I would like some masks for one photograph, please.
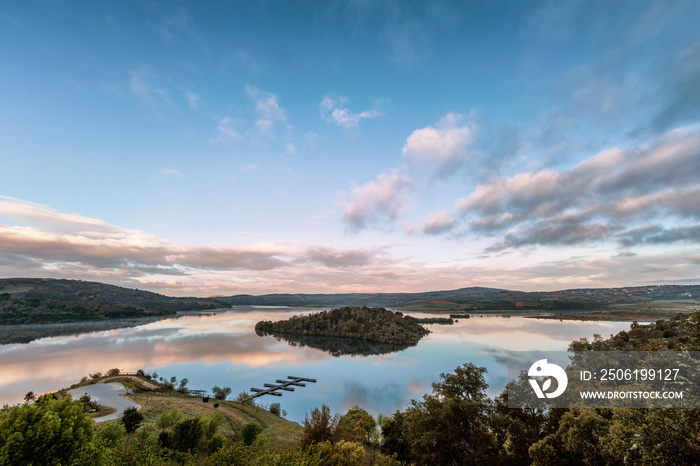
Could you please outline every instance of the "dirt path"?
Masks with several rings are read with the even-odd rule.
[[[230,417],[234,419],[241,425],[245,425],[248,421],[242,416],[237,412],[230,409],[224,406],[219,406],[219,408],[213,408],[213,403],[205,403],[200,400],[193,400],[192,402],[198,405],[206,408],[211,407],[211,409],[217,409]]]

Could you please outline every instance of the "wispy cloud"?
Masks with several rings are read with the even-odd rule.
[[[246,93],[255,103],[255,107],[259,117],[255,124],[256,127],[261,134],[271,135],[276,122],[287,123],[287,118],[284,109],[280,107],[277,95],[270,93],[264,92],[254,87],[247,85],[245,87]]]
[[[325,96],[319,106],[322,119],[326,121],[334,123],[339,126],[346,129],[351,129],[357,127],[362,119],[374,119],[383,115],[382,111],[379,107],[381,101],[376,101],[373,109],[355,113],[351,111],[347,107],[349,100],[346,96],[340,95],[336,96],[330,94]]]
[[[209,142],[214,143],[223,143],[232,142],[243,139],[243,138],[237,128],[241,121],[230,117],[226,116],[217,118],[216,136],[210,139]]]
[[[183,176],[181,172],[175,169],[171,168],[164,168],[159,171],[160,174],[173,177],[179,178],[183,178]]]
[[[363,229],[370,225],[375,225],[385,221],[392,222],[397,219],[399,213],[411,200],[410,192],[415,182],[407,175],[395,170],[388,174],[380,174],[375,181],[371,181],[361,186],[356,186],[351,189],[352,200],[344,200],[337,203],[343,210],[343,220],[350,229],[355,231]]]

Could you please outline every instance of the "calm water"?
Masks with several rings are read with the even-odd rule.
[[[293,345],[270,336],[258,337],[253,330],[258,320],[278,320],[310,311],[299,308],[238,307],[233,311],[209,315],[188,316],[164,320],[133,328],[104,331],[74,336],[46,338],[29,343],[0,346],[0,404],[20,402],[28,391],[42,393],[66,387],[88,374],[116,367],[126,371],[134,371],[140,368],[166,377],[189,378],[188,388],[210,390],[214,385],[231,387],[234,394],[289,376],[317,378],[318,382],[277,397],[267,395],[256,399],[261,404],[280,402],[291,420],[302,422],[306,413],[322,404],[328,404],[333,412],[344,412],[356,403],[373,414],[390,414],[399,409],[404,409],[411,398],[419,398],[431,389],[431,382],[438,381],[440,372],[449,372],[466,361],[488,368],[489,395],[499,395],[507,381],[507,371],[503,363],[504,352],[514,350],[566,350],[571,340],[599,333],[605,337],[629,328],[629,322],[584,322],[529,319],[518,316],[508,317],[489,315],[461,320],[452,326],[430,325],[432,332],[415,346],[394,352],[379,348],[383,354],[335,356],[327,351],[308,346]],[[365,354],[373,349],[362,348],[358,353]]]

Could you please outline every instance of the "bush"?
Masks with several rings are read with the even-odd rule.
[[[254,397],[246,392],[245,391],[240,393],[239,393],[234,401],[241,404],[248,405],[254,405]]]
[[[241,439],[244,444],[248,446],[252,444],[255,440],[257,436],[261,433],[263,429],[261,425],[255,421],[250,421],[244,425],[241,431]]]
[[[91,447],[94,433],[93,422],[89,415],[83,412],[82,406],[72,401],[69,397],[59,400],[49,396],[43,396],[35,403],[15,406],[0,414],[0,464],[5,465],[40,464],[69,464],[79,456],[81,452]]]
[[[120,369],[116,368],[112,368],[107,372],[107,376],[115,376],[120,374]]]
[[[136,407],[126,408],[122,417],[121,421],[125,428],[127,433],[131,433],[135,431],[140,425],[143,420],[143,416]]]
[[[193,451],[198,447],[204,433],[202,422],[200,418],[196,417],[194,418],[186,419],[176,424],[173,430],[172,441],[172,447],[181,452]]]
[[[278,416],[278,417],[281,416],[281,407],[280,403],[276,402],[277,403],[272,403],[269,407],[269,412]]]
[[[217,433],[212,436],[207,445],[207,449],[210,454],[214,453],[222,448],[226,446],[227,442],[226,438],[221,434]]]

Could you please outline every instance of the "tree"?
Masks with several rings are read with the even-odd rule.
[[[338,426],[338,437],[350,441],[360,443],[370,443],[372,437],[376,437],[377,431],[377,424],[374,418],[365,410],[356,405],[351,408],[345,415],[340,418]]]
[[[231,393],[232,389],[228,387],[225,387],[221,388],[215,385],[212,389],[212,393],[214,394],[214,398],[221,400],[225,400]]]
[[[35,395],[33,391],[29,391],[25,396],[24,399],[27,403],[34,400],[35,399]]]
[[[35,403],[15,406],[0,414],[0,464],[5,465],[44,464],[48,465],[59,464],[68,464],[77,457],[80,451],[90,447],[94,433],[94,423],[88,414],[84,413],[82,407],[68,397],[61,399],[46,396],[41,398]]]
[[[254,403],[254,397],[246,392],[244,391],[240,393],[236,397],[235,401],[238,403],[246,405],[253,405]]]
[[[316,408],[311,412],[311,416],[306,415],[304,422],[304,430],[302,438],[302,443],[305,447],[315,443],[335,440],[335,434],[339,420],[339,415],[331,416],[330,408],[326,405],[322,405],[321,409]]]
[[[143,415],[134,407],[130,407],[125,410],[122,417],[121,421],[125,428],[127,434],[134,432],[140,425],[143,420]]]
[[[254,442],[256,438],[263,430],[262,426],[258,422],[254,421],[250,421],[243,426],[241,430],[241,439],[244,444],[248,446]]]
[[[269,405],[269,412],[279,417],[285,417],[287,413],[286,412],[285,410],[281,409],[281,406],[279,402],[276,402]]]
[[[188,389],[187,391],[188,378],[184,378],[180,380],[179,388],[178,386],[177,391],[183,393],[187,393]]]
[[[176,424],[173,430],[172,441],[173,448],[183,452],[195,450],[198,446],[204,434],[204,430],[202,422],[199,417],[186,419]]]
[[[109,376],[115,376],[120,374],[120,369],[116,368],[113,368],[109,370],[106,375]]]

